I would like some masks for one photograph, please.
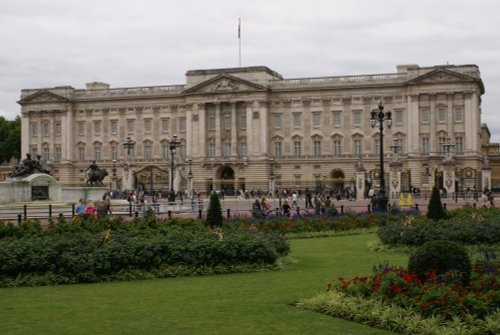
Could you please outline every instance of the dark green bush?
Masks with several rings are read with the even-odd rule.
[[[218,195],[214,192],[212,192],[210,196],[209,208],[208,209],[206,217],[206,225],[210,227],[222,227],[223,223],[223,220],[222,211]]]
[[[437,240],[450,240],[466,244],[493,244],[500,243],[500,222],[497,217],[500,217],[500,209],[491,207],[493,208],[463,209],[450,211],[450,219],[436,222],[423,216],[411,216],[399,217],[399,220],[390,222],[385,225],[379,226],[377,233],[380,239],[384,244],[397,245],[419,246],[428,241]]]
[[[409,258],[408,267],[409,272],[417,275],[423,281],[431,272],[435,271],[437,275],[442,275],[451,271],[459,273],[462,278],[462,284],[468,284],[471,275],[472,267],[470,258],[466,249],[463,245],[452,241],[444,240],[429,241],[418,248]]]
[[[442,205],[442,204],[439,191],[435,186],[433,189],[428,207],[427,218],[431,219],[435,221],[442,220],[447,218],[447,215]]]
[[[82,225],[72,224],[63,229],[64,224],[44,235],[26,235],[22,237],[5,237],[0,240],[0,279],[15,278],[20,275],[35,274],[41,275],[52,274],[65,277],[72,282],[94,282],[103,277],[112,276],[120,271],[132,269],[145,270],[153,270],[163,266],[172,266],[181,265],[190,267],[255,264],[273,264],[279,257],[284,256],[290,251],[288,243],[282,236],[266,234],[253,230],[225,230],[215,231],[199,225],[189,229],[183,229],[183,225],[149,221],[125,223],[117,230],[110,229],[96,232],[83,229],[76,231]]]

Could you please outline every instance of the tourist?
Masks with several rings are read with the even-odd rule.
[[[257,218],[261,218],[262,216],[262,208],[260,202],[258,198],[256,198],[255,201],[252,206],[252,213],[253,217]]]
[[[102,218],[106,216],[108,212],[108,206],[105,201],[100,201],[97,206],[95,210],[96,216],[98,218]]]
[[[75,209],[76,216],[77,215],[81,215],[85,213],[86,211],[86,206],[84,200],[85,199],[79,199],[79,202]]]
[[[283,202],[282,207],[282,212],[284,216],[290,216],[290,210],[291,208],[289,204],[288,200],[285,199]]]
[[[87,207],[85,211],[86,214],[93,216],[95,213],[95,207],[94,203],[90,203]]]

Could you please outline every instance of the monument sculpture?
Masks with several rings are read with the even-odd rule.
[[[89,166],[85,172],[85,174],[86,184],[92,186],[103,186],[103,180],[108,174],[107,170],[105,169],[100,169],[99,167],[94,160],[90,166]]]
[[[49,170],[42,165],[41,160],[41,156],[39,155],[36,156],[36,160],[31,158],[30,153],[26,154],[26,158],[22,160],[20,164],[15,167],[14,171],[11,172],[10,177],[22,177],[37,173],[52,174]]]

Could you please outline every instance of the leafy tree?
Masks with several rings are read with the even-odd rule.
[[[436,186],[433,189],[428,207],[427,218],[437,221],[442,219],[446,219],[447,215],[442,205],[439,191]]]
[[[218,195],[214,192],[212,192],[210,196],[209,208],[208,208],[206,220],[205,224],[208,226],[215,227],[222,227],[223,221],[222,211],[221,206]]]
[[[0,164],[9,160],[14,157],[16,158],[20,158],[21,138],[21,120],[19,116],[14,120],[10,121],[5,119],[4,117],[0,116]]]

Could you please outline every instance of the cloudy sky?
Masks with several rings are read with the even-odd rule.
[[[479,66],[486,89],[482,106],[482,122],[488,123],[494,142],[500,142],[500,0],[418,0],[307,0],[99,0],[72,1],[60,0],[2,0],[0,4],[0,114],[9,119],[15,118],[20,112],[19,99],[21,89],[68,85],[79,88],[92,81],[104,81],[115,87],[124,87],[184,84],[186,70],[238,66],[238,18],[241,18],[242,66],[266,65],[287,78],[363,74],[394,73],[398,64],[418,64],[422,66],[449,64],[475,64]]]

